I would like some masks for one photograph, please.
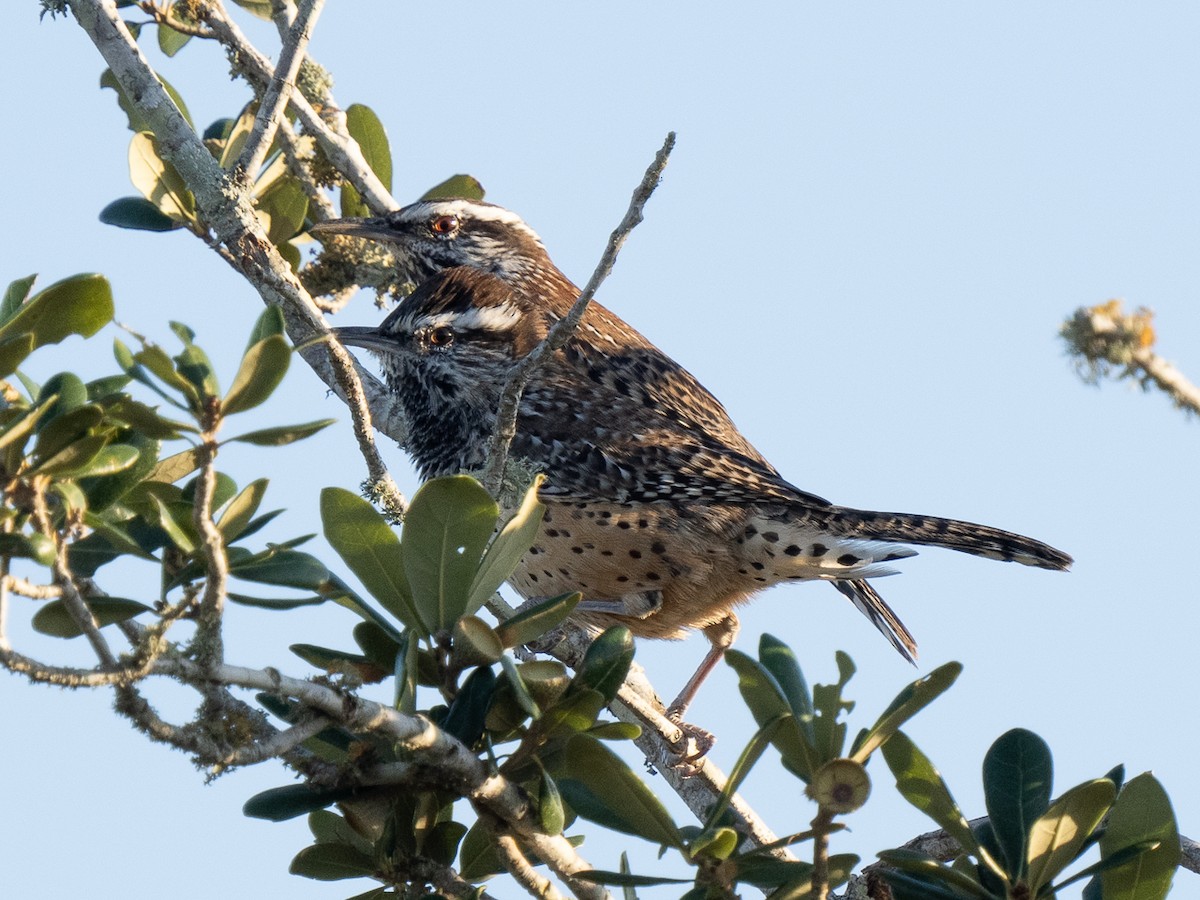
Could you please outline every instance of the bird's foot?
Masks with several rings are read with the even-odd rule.
[[[673,767],[688,775],[694,774],[699,770],[699,766],[716,743],[716,735],[697,725],[683,720],[683,709],[676,710],[673,706],[666,711],[667,718],[681,730],[681,739],[671,744],[671,750],[675,760]]]

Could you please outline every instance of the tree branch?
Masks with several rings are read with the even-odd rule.
[[[515,426],[521,396],[531,377],[547,356],[562,348],[574,333],[601,284],[611,273],[620,250],[630,233],[643,219],[643,209],[658,184],[675,143],[675,132],[670,132],[634,193],[625,215],[610,237],[604,253],[587,284],[569,311],[549,332],[542,342],[513,367],[504,384],[497,410],[496,423],[481,481],[493,496],[497,495],[502,481],[510,445],[515,435]]]
[[[324,0],[301,0],[298,12],[284,41],[279,61],[261,100],[252,131],[240,155],[238,165],[249,184],[262,166],[294,89],[297,73],[305,58],[305,52],[311,37],[312,30],[324,4]]]

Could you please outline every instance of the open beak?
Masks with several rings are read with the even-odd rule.
[[[396,347],[396,341],[381,333],[377,327],[363,326],[346,326],[330,329],[336,337],[343,345],[364,348],[379,353],[395,352]]]
[[[310,233],[320,236],[325,234],[354,236],[366,239],[385,241],[392,239],[393,232],[384,218],[364,218],[348,217],[315,224],[309,229]]]

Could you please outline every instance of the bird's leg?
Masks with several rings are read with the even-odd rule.
[[[683,721],[683,716],[695,697],[701,685],[723,658],[726,651],[733,643],[740,629],[740,624],[736,614],[730,613],[718,622],[708,626],[703,630],[711,645],[703,660],[677,696],[667,709],[667,717],[693,738],[696,744],[695,758],[705,756],[715,742],[715,736],[703,729]]]

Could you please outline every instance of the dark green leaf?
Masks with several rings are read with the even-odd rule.
[[[159,232],[176,230],[183,227],[183,223],[171,218],[160,211],[158,206],[141,196],[129,196],[114,200],[102,209],[98,219],[103,223],[126,229]]]
[[[401,542],[405,570],[417,613],[432,631],[449,630],[468,608],[470,593],[485,548],[491,537],[499,515],[498,506],[477,481],[466,476],[451,476],[429,480],[415,494],[406,517]]]
[[[62,600],[54,600],[45,604],[34,616],[32,620],[33,627],[40,633],[61,638],[72,638],[80,636],[83,632],[69,612]],[[88,600],[87,605],[100,627],[125,621],[145,612],[152,612],[151,607],[137,601],[113,597],[96,597]]]
[[[346,110],[346,126],[350,134],[359,145],[369,166],[386,188],[390,191],[392,183],[392,161],[389,143],[383,125],[375,113],[367,106],[360,104],[351,104]],[[366,215],[370,212],[358,197],[357,192],[350,188],[354,195],[348,196],[347,191],[343,190],[342,205],[344,215]],[[348,202],[353,207],[357,208],[349,212],[346,208]]]
[[[716,803],[709,812],[705,820],[705,829],[712,829],[718,824],[726,808],[744,780],[770,743],[774,733],[781,724],[793,716],[785,714],[764,724],[751,739],[741,754],[730,772],[725,785]]]
[[[607,885],[636,887],[641,886],[653,886],[669,884],[691,884],[692,880],[663,877],[637,875],[596,869],[573,872],[573,877],[583,881]]]
[[[812,696],[794,653],[788,645],[768,634],[763,634],[759,643],[759,661],[775,680],[808,742],[813,744],[812,721],[814,714]]]
[[[772,742],[779,751],[785,767],[806,782],[810,780],[813,772],[821,763],[814,747],[810,745],[791,712],[791,708],[779,685],[763,665],[742,651],[730,650],[725,655],[725,661],[737,672],[739,679],[738,687],[757,724],[761,727],[774,720],[786,716],[773,734]]]
[[[201,465],[201,451],[197,448],[192,448],[163,459],[159,461],[147,476],[145,480],[169,484],[176,482],[192,472],[196,471]]]
[[[11,532],[0,532],[0,555],[9,557],[13,556],[31,558],[43,565],[49,566],[53,564],[56,558],[56,552],[52,541],[44,535],[37,533],[28,535]]]
[[[1008,731],[994,742],[986,754],[983,765],[983,785],[988,816],[1008,870],[1015,880],[1025,880],[1029,835],[1032,825],[1048,809],[1052,789],[1053,766],[1049,747],[1038,735],[1020,728]]]
[[[327,488],[321,491],[321,515],[326,539],[371,595],[404,626],[416,630],[420,636],[427,636],[431,630],[417,611],[406,575],[401,542],[385,519],[367,501],[348,491],[338,488]]]
[[[400,648],[399,642],[389,633],[371,621],[365,621],[357,624],[353,630],[353,636],[355,641],[366,656],[382,667],[391,668],[394,664]]]
[[[843,698],[842,691],[855,672],[854,664],[848,655],[841,651],[837,651],[835,657],[839,671],[839,679],[835,685],[816,684],[813,689],[814,708],[816,715],[813,726],[814,744],[818,758],[823,762],[842,756],[845,743],[846,725],[838,721],[841,714],[850,711],[854,704]]]
[[[49,458],[30,469],[31,474],[62,477],[87,474],[90,467],[98,458],[109,440],[107,436],[95,435],[82,438],[59,451]]]
[[[22,363],[34,350],[35,336],[30,333],[11,335],[6,338],[0,338],[0,378],[15,372]]]
[[[455,821],[440,821],[430,828],[426,834],[422,849],[423,855],[442,865],[449,866],[453,861],[459,845],[467,831],[467,826]]]
[[[475,200],[484,200],[484,190],[480,182],[470,175],[462,174],[456,174],[428,190],[422,195],[421,200],[461,198]]]
[[[268,305],[256,320],[247,343],[246,350],[265,339],[274,335],[286,336],[285,321],[281,309],[275,305]]]
[[[606,704],[614,699],[628,672],[634,656],[634,646],[632,634],[626,626],[616,625],[608,628],[590,644],[572,684],[572,691],[582,688],[596,690],[604,697]]]
[[[347,845],[368,854],[372,851],[373,844],[357,832],[343,817],[325,809],[319,809],[309,813],[308,825],[317,843],[331,843]]]
[[[305,606],[320,605],[328,600],[322,596],[308,596],[292,598],[269,598],[255,597],[231,592],[227,594],[228,599],[241,605],[263,609],[284,611]]]
[[[565,799],[577,813],[605,827],[644,838],[655,843],[681,849],[684,843],[677,827],[661,802],[627,766],[601,743],[586,735],[572,737],[567,747],[564,776],[558,778],[558,786]]]
[[[472,747],[482,735],[484,728],[484,720],[496,686],[496,676],[490,667],[480,666],[474,670],[464,683],[451,705],[446,717],[442,723],[442,729],[453,735],[468,747]]]
[[[335,423],[338,420],[330,418],[291,426],[281,426],[257,430],[226,439],[220,443],[242,442],[260,446],[283,446],[308,437]]]
[[[247,350],[228,393],[222,402],[222,414],[227,416],[256,407],[266,400],[274,391],[285,375],[291,358],[291,348],[286,339],[278,335],[273,335],[254,345]]]

